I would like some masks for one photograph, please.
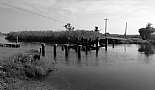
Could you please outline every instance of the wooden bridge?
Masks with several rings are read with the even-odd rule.
[[[98,52],[100,47],[104,47],[107,52],[108,43],[111,42],[113,43],[111,43],[114,49],[114,45],[117,44],[118,41],[125,41],[128,39],[122,38],[108,37],[106,38],[98,38],[94,41],[96,42],[92,44],[88,44],[88,42],[86,39],[87,42],[77,43],[61,44],[54,44],[50,45],[53,47],[53,52],[54,60],[56,60],[57,52],[57,48],[58,46],[61,47],[62,51],[64,51],[66,59],[67,57],[68,59],[69,50],[72,49],[76,51],[74,52],[76,52],[79,59],[81,58],[81,51],[84,51],[86,55],[87,55],[89,51],[94,50],[96,51],[96,55],[98,55]],[[41,44],[40,52],[42,56],[43,56],[47,55],[45,53],[45,44]],[[101,41],[104,40],[104,42]]]
[[[127,41],[127,39],[125,38],[113,37],[107,37],[105,38],[104,36],[103,38],[99,38],[99,42],[103,44],[104,43],[105,45],[105,41],[107,38],[107,42],[110,44],[114,44],[112,43],[116,44],[120,44],[125,41]]]
[[[110,39],[113,40],[128,40],[125,38],[113,37],[105,37],[107,38],[104,37],[102,38],[98,38],[101,39],[106,39],[106,38],[110,40]]]

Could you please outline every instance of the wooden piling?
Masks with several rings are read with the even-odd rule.
[[[42,51],[41,49],[42,53],[41,52],[42,56],[45,56],[45,44],[43,42],[41,45],[42,47]]]
[[[68,58],[68,45],[63,46],[65,47],[65,57]]]
[[[40,54],[42,54],[42,48],[40,48]]]
[[[55,44],[53,47],[53,50],[54,58],[55,60],[57,55],[56,54],[56,49],[57,45]]]
[[[96,49],[96,57],[98,57],[98,53],[99,49],[100,48]]]
[[[112,40],[113,47],[114,49],[115,40]]]
[[[97,36],[96,43],[96,52],[98,52],[99,46],[99,40]]]
[[[87,56],[88,54],[88,46],[86,46],[86,51],[85,52]]]
[[[96,41],[95,45],[96,43],[96,48],[98,48],[98,46],[99,40],[97,36]]]
[[[74,46],[76,47],[74,48],[76,53],[78,52],[78,46]]]
[[[77,50],[78,52],[78,59],[81,59],[81,47],[79,45]]]
[[[108,42],[108,38],[105,38],[105,49],[107,52]]]
[[[87,56],[88,54],[88,40],[86,38],[86,45],[85,50]]]
[[[62,45],[61,48],[62,51],[64,51],[64,45]]]

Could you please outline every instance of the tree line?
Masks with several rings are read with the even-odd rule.
[[[154,39],[152,34],[155,32],[155,28],[151,26],[153,25],[150,23],[148,23],[145,28],[140,28],[139,31],[140,35],[143,40],[150,40]]]

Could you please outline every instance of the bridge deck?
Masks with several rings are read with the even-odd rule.
[[[107,39],[120,40],[126,40],[128,39],[116,37],[107,37]],[[101,38],[98,39],[105,39],[105,37]]]

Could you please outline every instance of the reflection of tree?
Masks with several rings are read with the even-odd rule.
[[[154,54],[153,46],[149,44],[144,44],[140,45],[140,46],[138,50],[139,52],[143,52],[146,56],[150,56],[150,55]]]

